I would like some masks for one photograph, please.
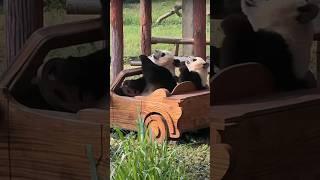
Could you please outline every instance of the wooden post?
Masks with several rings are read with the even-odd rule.
[[[112,0],[110,1],[111,13],[111,44],[111,56],[112,54],[111,61],[112,73],[111,75],[112,81],[123,68],[123,17],[123,0]]]
[[[188,39],[193,38],[193,0],[182,0],[182,15],[183,13],[182,20],[182,35],[183,39]],[[184,56],[188,56],[193,55],[193,45],[185,45],[187,44],[183,45],[183,54]]]
[[[204,0],[194,0],[193,6],[194,22],[193,20],[194,30],[194,55],[206,59],[206,1]]]
[[[140,0],[140,13],[141,19],[140,17],[141,31],[141,53],[145,55],[151,55],[151,34],[152,16],[151,11],[152,9],[151,0]]]
[[[6,50],[7,59],[6,66],[7,67],[13,62],[15,57],[27,39],[34,31],[43,26],[43,0],[34,0],[30,1],[20,0],[4,0],[5,17],[5,21],[6,45],[7,49]]]

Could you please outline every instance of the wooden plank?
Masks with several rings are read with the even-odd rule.
[[[193,39],[193,0],[182,0],[182,15],[183,13],[182,20],[182,35],[183,39]],[[193,55],[193,45],[183,45],[183,54],[184,56],[188,56]]]
[[[67,14],[100,14],[101,12],[101,5],[99,0],[66,0],[66,10]]]
[[[194,28],[193,37],[194,35],[194,55],[206,59],[206,1],[204,0],[194,0],[193,10],[194,18],[193,24]]]
[[[316,41],[316,75],[315,75],[317,79],[317,87],[320,87],[320,45],[319,41]]]
[[[152,9],[152,4],[151,0],[141,0],[140,3],[140,13],[141,37],[141,54],[147,55],[151,55],[151,33],[152,17],[152,13],[151,15]]]
[[[111,65],[112,69],[111,76],[113,80],[122,69],[123,71],[123,46],[124,48],[123,41],[123,0],[111,0],[110,4],[111,12],[111,61]]]
[[[106,153],[108,148],[105,139],[107,128],[102,124],[91,122],[91,119],[77,121],[77,119],[72,119],[62,118],[58,116],[48,116],[45,114],[35,114],[31,109],[23,107],[17,104],[10,103],[10,153],[12,178],[35,179],[90,179],[90,167],[86,152],[86,145],[91,144],[93,147],[94,156],[95,160],[100,160],[98,168],[101,176],[107,177],[106,170],[108,169],[108,165],[105,153]],[[101,120],[107,117],[100,117]]]
[[[9,148],[9,128],[8,109],[8,99],[4,98],[4,94],[2,93],[1,93],[0,100],[0,147],[0,179],[7,180],[11,179],[10,178],[10,171]],[[1,92],[5,89],[1,88]]]
[[[151,37],[151,43],[154,44],[160,43],[169,44],[192,44],[194,43],[194,39],[192,38],[184,39],[186,38],[180,38],[164,37]],[[206,45],[210,45],[210,41],[206,41]],[[192,54],[193,53],[189,54],[192,55]]]
[[[223,142],[232,145],[232,150],[231,167],[225,180],[237,179],[242,180],[251,179],[262,180],[271,179],[275,180],[288,179],[294,180],[307,179],[318,179],[320,172],[318,164],[320,157],[319,153],[320,149],[320,123],[318,119],[320,106],[319,101],[316,105],[312,103],[307,106],[296,109],[288,109],[285,111],[281,111],[266,113],[262,113],[253,117],[244,117],[238,126],[226,128],[223,138]]]
[[[15,57],[18,53],[25,42],[31,34],[33,32],[43,26],[43,0],[24,1],[18,0],[5,0],[4,2],[6,29],[5,28],[6,38],[6,47],[7,60],[6,65],[7,67],[14,61]]]

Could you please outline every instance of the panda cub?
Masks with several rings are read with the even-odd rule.
[[[146,85],[141,95],[148,95],[150,94],[157,89],[162,88],[164,88],[171,92],[175,87],[177,85],[175,76],[173,74],[168,68],[169,64],[164,64],[166,63],[159,61],[157,58],[154,62],[146,56],[141,54],[140,58],[142,63],[142,69],[143,77],[145,80]],[[172,67],[174,65],[172,64],[171,64]]]
[[[208,88],[207,82],[208,72],[209,63],[208,63],[200,57],[195,57],[189,56],[187,60],[186,59],[185,64],[180,66],[180,71],[179,82],[190,81],[195,85],[197,90],[200,90]]]
[[[273,75],[276,87],[280,90],[288,91],[303,88],[313,87],[315,82],[308,68],[310,57],[310,52],[314,34],[312,21],[318,13],[318,7],[305,0],[241,0],[241,7],[245,16],[241,15],[226,18],[222,24],[226,37],[220,55],[221,59],[220,66],[222,68],[235,64],[247,62],[257,62],[264,65],[270,70]]]
[[[175,59],[172,53],[168,51],[162,50],[155,50],[155,52],[150,58],[150,59],[146,56],[141,55],[140,58],[142,65],[143,76],[141,78],[134,80],[128,80],[124,81],[121,90],[121,94],[126,96],[133,97],[139,95],[147,95],[151,93],[155,90],[159,88],[166,88],[171,92],[176,84],[177,78],[175,74],[175,67],[179,67],[180,61]],[[172,78],[174,79],[174,83],[172,82]]]

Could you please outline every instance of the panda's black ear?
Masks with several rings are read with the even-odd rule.
[[[145,55],[140,55],[139,57],[141,61],[148,59],[149,58]]]
[[[298,8],[297,11],[298,9],[299,14],[296,18],[297,21],[302,24],[308,23],[314,19],[318,14],[319,12],[319,8],[318,6],[314,4],[309,3],[305,5]]]
[[[209,67],[209,63],[205,63],[204,65],[203,63],[203,68],[205,69]]]
[[[180,60],[176,59],[175,59],[174,58],[173,65],[176,67],[180,67],[180,63],[181,65]]]

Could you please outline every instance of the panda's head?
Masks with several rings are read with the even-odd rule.
[[[203,59],[200,57],[196,57],[190,56],[185,60],[185,64],[189,71],[197,72],[199,75],[201,79],[203,87],[204,86],[206,86],[207,82],[208,71],[209,63],[208,63]]]
[[[241,7],[243,12],[248,18],[255,31],[256,30],[263,29],[271,30],[275,28],[279,28],[279,26],[286,26],[289,28],[295,28],[300,26],[304,26],[305,24],[309,23],[317,16],[319,9],[317,5],[311,3],[307,0],[241,0]]]
[[[154,55],[153,53],[151,57],[150,56],[150,60],[157,65],[163,67],[167,68],[172,74],[174,77],[175,75],[175,67],[178,67],[180,62],[179,60],[174,59],[174,55],[169,51],[163,50],[155,50]]]
[[[293,67],[295,75],[300,79],[305,77],[309,69],[310,52],[314,34],[314,20],[318,14],[320,8],[313,2],[316,0],[241,0],[241,7],[243,12],[247,17],[255,32],[256,31],[272,32],[280,35],[288,46],[293,59]]]

